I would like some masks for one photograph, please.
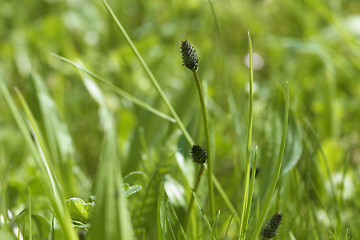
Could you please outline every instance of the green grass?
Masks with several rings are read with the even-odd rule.
[[[360,118],[359,58],[360,16],[356,11],[360,6],[357,1],[226,1],[88,1],[81,0],[73,2],[45,1],[30,4],[25,1],[4,3],[0,10],[0,63],[0,239],[259,239],[264,225],[276,212],[282,212],[282,223],[275,239],[360,239],[357,214],[360,210],[359,168]],[[199,58],[199,70],[193,74],[182,65],[179,46],[185,39],[193,45]],[[208,149],[208,163],[202,166],[191,162],[190,149],[196,143]],[[251,63],[245,64],[247,53]],[[199,171],[204,177],[198,178]]]

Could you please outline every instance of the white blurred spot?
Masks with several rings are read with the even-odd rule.
[[[344,178],[343,173],[339,172],[338,172],[332,175],[332,177],[333,184],[334,184],[336,189],[339,190],[342,188],[341,184],[342,185],[343,183],[342,197],[341,195],[341,197],[346,200],[346,199],[350,199],[353,197],[355,190],[354,184],[352,179],[350,175],[345,175],[345,177]],[[331,185],[329,181],[327,181],[326,184],[328,191],[331,191]]]
[[[184,199],[185,191],[182,185],[169,175],[167,175],[169,174],[165,175],[165,180],[164,187],[167,194],[170,200],[174,206],[185,206],[186,204],[185,197]]]
[[[253,68],[254,72],[256,70],[260,70],[264,65],[264,61],[262,57],[258,54],[254,52],[253,53]],[[250,56],[251,55],[247,54],[244,60],[245,60],[245,63],[248,68],[250,67]]]
[[[96,45],[98,43],[99,39],[98,33],[94,31],[90,30],[92,31],[87,31],[84,37],[85,42],[90,45]]]
[[[253,84],[253,94],[255,95],[258,91],[259,87],[257,82],[254,81]],[[245,86],[245,91],[248,93],[250,93],[250,83],[248,82]]]
[[[324,225],[328,227],[331,223],[327,213],[323,209],[319,209],[317,210],[316,211],[316,215],[318,220]]]

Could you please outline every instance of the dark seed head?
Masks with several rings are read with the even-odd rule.
[[[198,69],[198,58],[196,52],[196,50],[192,47],[190,43],[185,40],[181,42],[181,50],[183,62],[183,65],[187,67],[188,69],[197,71]]]
[[[205,149],[199,145],[193,145],[191,149],[191,155],[193,159],[193,161],[200,164],[204,164],[206,161],[207,157],[207,153]]]
[[[262,235],[262,239],[270,239],[274,237],[277,233],[280,226],[282,217],[282,213],[278,212],[277,212],[268,220],[263,229],[261,235]]]

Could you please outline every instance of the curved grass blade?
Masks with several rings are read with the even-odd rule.
[[[246,166],[245,170],[246,170],[243,189],[243,195],[242,208],[240,228],[239,237],[241,239],[245,238],[245,232],[247,227],[248,219],[246,216],[249,209],[249,192],[250,162],[252,134],[253,116],[253,79],[253,63],[252,44],[250,32],[248,32],[249,58],[250,56],[249,79],[249,88],[250,86],[249,95],[249,110],[248,129],[246,155]]]
[[[145,109],[160,117],[173,123],[177,122],[176,121],[175,119],[163,113],[156,109],[139,99],[133,96],[127,92],[121,89],[108,81],[92,72],[66,58],[56,54],[52,53],[52,55],[65,62],[72,65],[73,66],[79,70],[89,75],[98,82],[102,83],[104,85],[117,94]]]
[[[29,240],[32,240],[32,216],[31,218],[32,214],[32,210],[31,195],[30,186],[28,189],[28,195],[29,199],[28,208],[29,209],[28,216],[29,220],[28,218],[28,226]]]
[[[253,169],[252,173],[251,178],[249,189],[248,199],[247,208],[245,213],[245,217],[244,234],[244,238],[246,237],[247,229],[248,231],[247,225],[248,225],[251,208],[252,199],[253,195],[253,191],[255,182],[256,169],[256,165],[258,154],[258,149],[256,145],[255,150],[255,155],[252,169]]]
[[[26,124],[19,110],[16,106],[8,90],[3,81],[0,81],[0,90],[14,117],[28,147],[29,147],[39,171],[39,176],[54,212],[64,232],[66,239],[73,240],[78,239],[73,228],[72,228],[70,216],[64,205],[63,196],[59,190],[59,186],[54,173],[50,164],[49,157],[41,134],[38,128],[34,118],[26,102],[21,93],[17,90],[17,94],[24,110],[26,114],[29,125]],[[29,130],[34,138],[34,140],[30,137]]]
[[[123,191],[121,177],[120,162],[118,158],[116,131],[109,126],[108,130],[106,133],[102,149],[101,156],[95,190],[96,194],[96,203],[92,220],[92,227],[90,231],[91,239],[107,239],[111,240],[122,239],[133,239],[132,227],[130,217],[126,205],[126,199]]]
[[[224,240],[227,240],[228,232],[233,218],[236,213],[234,212],[231,217],[229,221],[225,235],[225,236]]]
[[[90,84],[94,84],[91,79],[84,78],[84,83],[92,97],[98,103],[101,110],[100,113],[100,118],[102,122],[102,126],[105,132],[104,141],[101,151],[99,167],[95,184],[96,202],[92,219],[91,220],[90,239],[107,239],[111,240],[124,239],[130,239],[134,238],[130,216],[127,208],[127,204],[122,182],[121,168],[118,151],[118,143],[116,133],[117,133],[113,119],[104,99],[101,91],[98,87]]]
[[[60,183],[63,188],[65,198],[74,195],[75,189],[74,178],[72,174],[72,170],[73,164],[71,160],[73,152],[72,147],[72,139],[65,124],[61,120],[57,112],[56,105],[48,91],[42,78],[37,73],[33,73],[31,78],[34,84],[35,90],[39,103],[39,107],[41,111],[42,120],[46,141],[54,168],[57,170],[57,176]]]
[[[220,213],[221,212],[219,209],[218,213],[219,214],[217,214],[212,227],[213,230],[209,239],[214,239],[212,238],[216,239],[216,237],[214,235],[216,231],[217,226],[219,221]]]
[[[120,22],[111,8],[106,0],[102,1],[105,7],[111,16],[128,43],[136,56],[143,67],[151,82],[160,96],[163,101],[168,108],[185,137],[190,144],[190,145],[194,145],[194,142],[190,135],[186,129],[183,123],[177,114],[175,110],[163,91],[158,82],[141,56],[136,47],[130,38]]]
[[[186,139],[191,146],[195,144],[194,140],[192,138],[186,129],[183,123],[177,114],[175,110],[162,89],[138,51],[134,44],[111,8],[106,0],[102,0],[105,7],[111,16],[123,35],[143,67],[151,82],[157,91],[161,98],[168,108]],[[217,180],[215,176],[213,176],[213,181],[215,186],[216,186],[218,191],[223,193],[221,196],[231,212],[235,212],[235,208],[232,206],[231,202],[225,193],[225,192],[220,184]]]
[[[205,223],[205,224],[209,230],[212,238],[215,239],[216,239],[215,234],[215,232],[210,223],[207,216],[206,215],[205,211],[203,209],[200,204],[200,202],[194,191],[193,194],[193,195],[198,207],[198,208],[200,211],[202,215],[203,219]]]

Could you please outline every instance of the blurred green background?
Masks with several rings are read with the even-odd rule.
[[[260,168],[258,194],[272,176],[273,159],[277,157],[281,136],[281,121],[283,112],[285,83],[289,81],[291,110],[287,145],[277,200],[278,206],[272,206],[271,211],[277,212],[280,205],[285,221],[279,239],[288,239],[290,231],[298,239],[310,239],[314,231],[325,237],[336,228],[328,219],[337,214],[335,208],[341,212],[340,223],[344,231],[348,226],[354,239],[360,239],[360,233],[355,220],[360,209],[359,195],[360,157],[360,45],[360,1],[352,0],[279,0],[234,1],[123,0],[109,2],[115,12],[196,142],[203,144],[204,140],[200,105],[192,73],[182,66],[180,47],[181,41],[186,39],[196,48],[199,58],[199,75],[208,94],[208,104],[214,153],[214,172],[236,207],[240,203],[245,157],[249,70],[246,64],[248,49],[247,30],[252,34],[255,72],[254,79],[254,118],[253,145],[259,147],[260,157],[258,161]],[[12,93],[15,86],[23,93],[41,127],[45,127],[40,105],[49,104],[55,108],[65,136],[64,147],[69,155],[69,169],[73,184],[64,196],[88,198],[92,191],[92,182],[96,175],[103,138],[98,106],[85,88],[78,70],[50,54],[55,53],[74,61],[80,61],[88,69],[163,112],[168,112],[131,49],[100,1],[87,1],[83,0],[11,1],[2,0],[0,11],[0,81],[4,81]],[[189,162],[189,147],[175,125],[164,120],[99,85],[103,90],[107,103],[116,120],[123,177],[134,171],[149,173],[162,161],[178,151]],[[31,186],[34,195],[43,195],[35,176],[35,168],[5,101],[0,97],[0,166],[7,182],[10,199],[9,209],[15,212],[21,210],[26,202],[27,187]],[[33,79],[38,77],[44,82],[51,99],[39,98]],[[329,197],[329,177],[336,185],[339,202],[335,203]],[[184,199],[170,196],[180,216],[184,214]],[[228,212],[219,199],[218,209],[224,209],[222,222],[226,228]],[[136,195],[128,199],[131,211],[136,211]],[[324,158],[328,160],[331,176],[327,174]],[[180,182],[177,176],[174,169],[167,172]],[[130,183],[141,183],[141,179],[135,178]]]

